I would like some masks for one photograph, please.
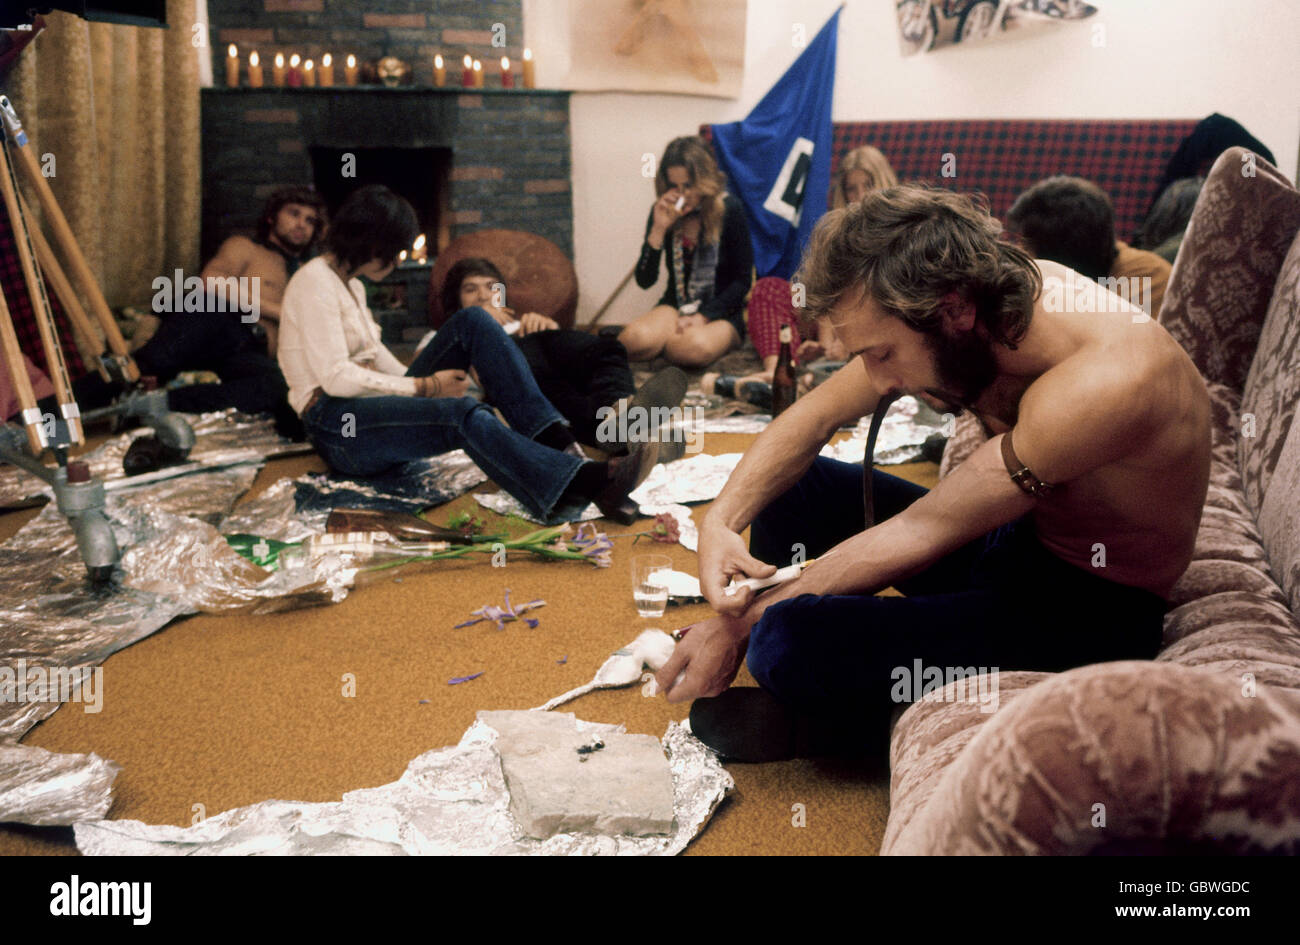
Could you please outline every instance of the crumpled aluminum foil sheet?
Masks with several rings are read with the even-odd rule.
[[[655,466],[647,478],[629,497],[639,505],[658,506],[682,504],[712,500],[720,494],[743,454],[735,453],[716,455],[698,453],[669,463]]]
[[[240,413],[233,409],[185,416],[194,430],[196,441],[190,452],[188,462],[136,477],[126,477],[121,463],[134,438],[153,434],[152,428],[137,428],[112,439],[79,458],[90,464],[92,475],[104,482],[110,493],[129,484],[140,485],[183,476],[207,469],[215,469],[243,463],[260,463],[270,457],[311,451],[310,445],[287,440],[277,434],[270,419]],[[37,477],[15,466],[1,465],[0,470],[0,508],[27,506],[42,497],[53,498],[52,488]]]
[[[11,665],[24,658],[29,666],[73,667],[99,665],[112,653],[142,639],[193,608],[181,600],[128,586],[120,570],[113,582],[101,588],[90,584],[72,530],[66,520],[51,503],[0,547],[0,663]],[[214,472],[198,474],[106,496],[105,508],[120,549],[126,549],[165,536],[180,515],[207,522],[219,520],[250,485],[258,470],[252,466],[241,466]],[[31,727],[57,710],[59,703],[4,703],[0,703],[0,742],[18,740]]]
[[[503,516],[516,516],[538,524],[545,524],[528,510],[517,500],[503,490],[495,493],[483,494],[477,494],[473,497],[480,506]],[[602,514],[594,503],[587,506],[578,518],[571,520],[580,522],[591,521],[600,518]]]
[[[892,465],[917,461],[921,458],[923,444],[929,436],[940,432],[944,425],[944,419],[927,405],[911,396],[900,397],[892,404],[882,423],[876,444],[873,461],[875,465]],[[823,448],[819,455],[847,462],[861,464],[864,458],[871,415],[862,418],[854,428],[851,438]]]
[[[122,766],[93,754],[54,753],[38,747],[18,745],[0,745],[0,822],[46,826],[67,825],[86,820],[97,820],[105,816],[112,802],[111,788]]]
[[[239,555],[214,526],[195,519],[155,512],[160,524],[167,526],[153,538],[136,544],[122,556],[122,569],[128,586],[182,602],[191,611],[213,614],[263,614],[339,602],[345,598],[356,572],[330,557],[295,569],[283,568],[271,573]]]
[[[685,849],[736,785],[714,754],[678,723],[670,723],[662,740],[673,772],[676,820],[673,834],[663,837],[558,834],[544,841],[526,837],[509,812],[509,794],[494,747],[496,732],[477,720],[455,746],[427,752],[413,760],[399,780],[379,787],[347,792],[339,802],[313,803],[272,800],[227,811],[189,827],[145,824],[139,821],[103,820],[76,823],[74,831],[78,848],[85,855],[675,855]],[[600,734],[624,733],[624,726],[579,722],[580,729]]]

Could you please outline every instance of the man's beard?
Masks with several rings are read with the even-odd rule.
[[[991,344],[973,331],[964,332],[954,338],[941,331],[926,335],[926,345],[933,354],[940,388],[926,390],[932,395],[947,402],[953,407],[970,408],[991,385],[998,375],[998,364]]]
[[[278,232],[276,234],[278,240],[283,244],[284,248],[294,254],[300,254],[307,249],[311,242],[311,236],[302,242],[295,241],[292,235]]]

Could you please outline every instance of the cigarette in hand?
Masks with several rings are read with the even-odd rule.
[[[683,209],[685,201],[684,194],[677,199],[675,206],[675,210],[679,212]]]
[[[747,578],[740,581],[733,580],[724,590],[725,596],[733,596],[745,588],[749,588],[755,591],[790,581],[798,577],[801,572],[812,561],[807,561],[800,564],[795,564],[778,570],[772,575],[766,578]]]

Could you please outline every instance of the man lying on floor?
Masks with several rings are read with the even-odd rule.
[[[876,192],[857,205],[827,214],[814,233],[801,273],[812,315],[827,314],[854,360],[774,421],[747,452],[700,528],[701,588],[720,615],[690,628],[656,679],[673,703],[693,699],[691,730],[719,753],[737,760],[764,761],[818,753],[887,757],[891,716],[914,695],[899,696],[898,670],[968,668],[1057,671],[1100,661],[1153,658],[1160,647],[1167,594],[1189,563],[1209,480],[1209,396],[1193,362],[1159,324],[1096,289],[1091,312],[1049,310],[1042,279],[1068,272],[997,240],[1001,225],[963,195],[906,185]],[[940,409],[970,408],[996,435],[931,491],[873,470],[876,525],[865,530],[862,469],[817,456],[834,431],[868,413],[890,392],[913,393]],[[728,578],[764,577],[804,556],[813,561],[796,579],[761,593],[724,594]],[[728,688],[748,650],[748,667],[761,688]],[[871,596],[892,585],[905,597]],[[739,534],[752,524],[748,553]]]

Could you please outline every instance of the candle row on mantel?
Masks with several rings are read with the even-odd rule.
[[[312,59],[303,60],[299,54],[292,54],[286,63],[285,54],[281,52],[275,54],[271,69],[271,86],[276,87],[310,87],[335,85],[335,67],[331,54],[325,52],[318,68]],[[226,64],[226,85],[231,88],[240,86],[240,61],[237,48],[233,43],[228,49]],[[256,50],[249,53],[248,66],[248,85],[252,88],[261,88],[265,83],[264,67]],[[348,55],[343,69],[345,85],[357,86],[359,72],[355,55]]]
[[[277,52],[271,70],[271,86],[276,87],[326,87],[335,85],[335,69],[330,53],[324,54],[318,69],[312,59],[303,60],[298,54],[291,54],[287,64],[283,52]],[[464,66],[461,85],[465,88],[485,88],[485,71],[481,61],[466,55],[463,60]],[[240,87],[240,61],[237,46],[230,44],[226,61],[226,85],[231,88]],[[258,52],[251,51],[248,62],[248,87],[263,88],[265,76]],[[525,49],[522,67],[522,84],[525,89],[535,89],[535,67],[531,49]],[[500,59],[500,87],[506,90],[517,86],[508,56]],[[349,54],[343,69],[344,85],[357,86],[359,71],[355,55]],[[443,87],[446,81],[446,63],[439,53],[434,59],[434,86]]]

